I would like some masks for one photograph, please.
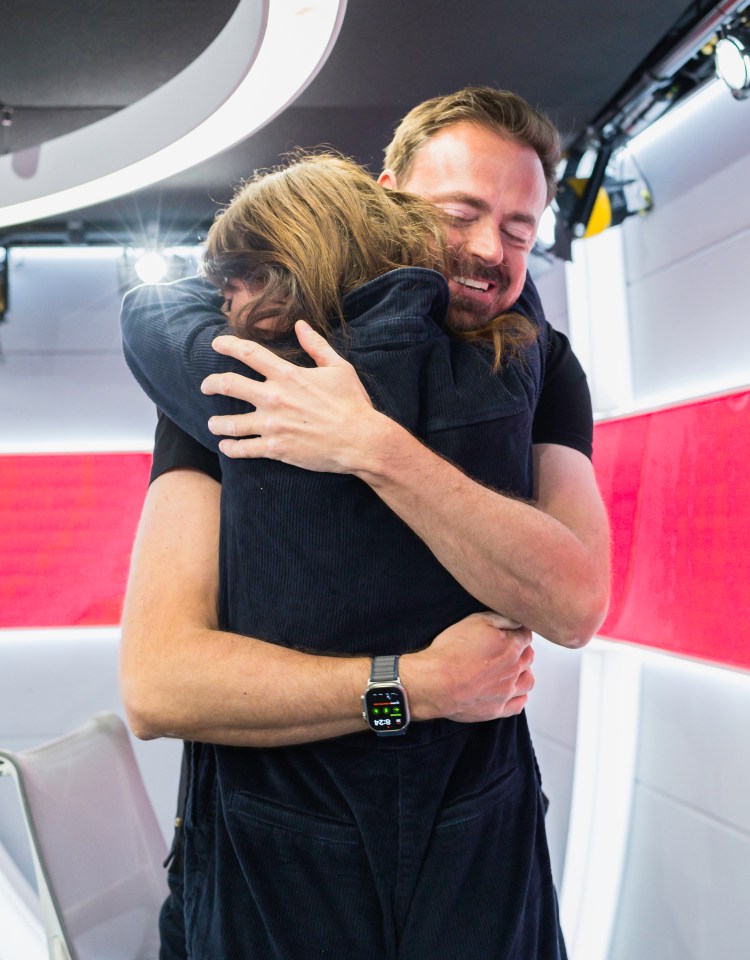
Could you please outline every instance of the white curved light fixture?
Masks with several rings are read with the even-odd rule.
[[[274,118],[306,88],[325,62],[337,38],[346,8],[346,0],[242,0],[219,36],[192,64],[163,86],[136,103],[96,123],[46,143],[33,150],[0,158],[0,227],[49,217],[104,201],[143,188],[210,158],[250,135]]]

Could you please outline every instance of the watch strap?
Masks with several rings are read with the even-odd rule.
[[[398,667],[399,659],[399,655],[393,655],[391,656],[377,656],[373,658],[370,677],[370,683],[375,683],[392,681],[399,682]]]

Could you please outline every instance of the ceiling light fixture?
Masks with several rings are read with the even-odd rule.
[[[220,153],[265,125],[300,95],[320,70],[339,35],[347,0],[242,0],[216,40],[185,70],[142,100],[100,121],[34,148],[36,164],[23,162],[33,150],[0,157],[0,193],[5,205],[0,208],[0,227],[51,217],[117,197],[153,184]]]
[[[158,283],[167,276],[168,266],[166,259],[159,251],[153,250],[145,253],[138,258],[134,265],[135,272],[144,284],[149,284]]]
[[[568,260],[572,260],[572,244],[574,240],[592,237],[613,226],[618,226],[629,216],[646,214],[652,209],[653,203],[650,188],[641,175],[625,179],[605,175],[600,179],[593,179],[593,169],[587,177],[580,177],[574,169],[574,175],[564,176],[559,180],[557,195],[542,216],[537,236],[536,252]],[[580,213],[584,205],[588,212]]]
[[[750,96],[750,64],[749,31],[737,31],[729,32],[718,40],[715,50],[715,67],[717,76],[728,86],[733,96],[737,99],[744,99]]]
[[[199,248],[181,247],[166,248],[149,244],[144,248],[124,247],[117,264],[119,287],[123,294],[134,287],[143,284],[155,284],[163,282],[172,282],[195,272],[201,252]]]

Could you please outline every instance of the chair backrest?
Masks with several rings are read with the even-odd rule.
[[[33,855],[50,956],[55,960],[152,960],[158,956],[158,912],[167,892],[165,874],[160,864],[166,854],[165,843],[143,784],[125,725],[115,714],[97,714],[81,729],[40,747],[20,753],[0,750],[0,774],[10,774],[17,782]]]

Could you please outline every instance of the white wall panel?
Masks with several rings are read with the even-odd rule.
[[[544,791],[550,801],[546,823],[553,874],[559,892],[561,887],[564,868],[574,771],[581,656],[579,652],[565,649],[537,636],[534,641],[535,658],[533,671],[536,683],[527,703],[527,716],[542,777]]]
[[[673,799],[643,786],[636,789],[628,859],[626,865],[622,895],[609,960],[747,960],[750,939],[750,837],[713,820]],[[696,765],[703,759],[696,756]]]
[[[0,747],[15,750],[27,749],[75,729],[98,711],[113,711],[125,718],[118,685],[119,630],[90,628],[81,630],[0,631],[0,658],[2,681],[0,700]],[[132,740],[144,781],[167,842],[171,842],[181,755],[181,742],[169,740],[143,742]],[[0,839],[29,881],[33,883],[33,873],[14,786],[9,778],[0,778]]]
[[[12,248],[9,255],[9,307],[6,324],[2,328],[2,342],[6,354],[24,351],[47,353],[62,351],[88,352],[105,350],[113,352],[120,351],[118,315],[121,298],[117,273],[117,263],[121,256],[121,251],[110,249],[69,248],[55,249]]]
[[[60,353],[16,355],[6,352],[6,362],[0,369],[0,453],[18,453],[40,450],[66,452],[84,449],[125,450],[149,450],[152,443],[156,419],[155,407],[134,381],[118,349],[117,353],[94,355]]]
[[[677,798],[687,806],[750,835],[750,674],[663,658],[662,662],[648,659],[642,668],[642,731],[636,777],[644,785]]]
[[[118,313],[122,297],[118,273],[119,249],[93,248],[31,248],[11,250],[9,257],[9,309],[0,329],[0,452],[23,452],[31,450],[151,449],[156,412],[133,379],[122,355]],[[191,271],[197,262],[188,258]]]
[[[545,265],[545,269],[536,274],[532,272],[547,319],[554,328],[568,335],[569,329],[565,266],[563,260],[555,259],[551,265]]]
[[[654,209],[643,217],[630,217],[623,225],[630,322],[633,399],[635,406],[656,405],[742,386],[750,380],[750,315],[747,304],[747,265],[750,260],[750,204],[746,185],[750,182],[750,100],[737,102],[718,81],[703,90],[636,139],[621,156],[621,174],[634,174],[633,157],[652,190]]]
[[[662,395],[683,396],[698,395],[747,383],[750,378],[750,313],[747,303],[747,278],[750,259],[750,230],[681,260],[629,287],[633,391],[636,400],[659,402]]]
[[[750,675],[651,653],[642,656],[640,732],[634,802],[623,883],[609,960],[716,960],[744,960],[750,938],[750,807],[750,739]]]
[[[549,801],[549,807],[545,819],[545,823],[553,877],[559,895],[562,885],[564,872],[573,786],[573,778],[575,759],[575,751],[546,736],[537,734],[532,730],[533,742],[542,777],[543,790]]]
[[[578,698],[581,663],[581,653],[552,643],[535,635],[533,644],[535,656],[533,670],[535,678],[535,686],[528,699],[527,712],[530,725],[536,734],[545,736],[570,749],[575,749],[578,714]]]
[[[738,101],[733,98],[723,83],[716,81],[677,107],[632,142],[627,149],[636,157],[648,181],[657,207],[670,203],[675,199],[686,195],[693,187],[750,154],[750,100]]]
[[[613,414],[629,409],[632,403],[632,382],[630,364],[629,323],[625,265],[621,230],[613,227],[587,240],[574,241],[572,251],[573,260],[565,265],[566,284],[571,342],[588,379],[595,414]]]
[[[645,216],[627,219],[622,226],[625,243],[628,277],[631,283],[636,283],[704,249],[711,247],[750,229],[750,200],[746,197],[750,178],[750,153],[727,167],[699,182],[688,191],[667,203],[656,201],[654,209]]]

